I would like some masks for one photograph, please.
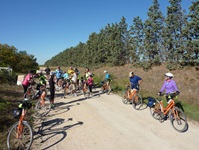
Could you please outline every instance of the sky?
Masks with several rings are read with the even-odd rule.
[[[153,4],[153,0],[0,0],[0,44],[8,44],[9,46],[13,46],[19,51],[25,51],[29,54],[34,55],[39,65],[43,65],[48,60],[68,48],[77,46],[80,42],[85,43],[88,39],[90,34],[94,32],[98,33],[108,25],[106,24],[119,23],[121,20],[122,16],[124,16],[129,27],[132,25],[132,20],[138,16],[144,21],[148,18],[147,14],[149,7]],[[168,0],[159,0],[160,8],[163,14],[166,15],[166,8],[170,5]],[[191,0],[182,0],[182,8],[188,12],[188,7],[191,6]]]

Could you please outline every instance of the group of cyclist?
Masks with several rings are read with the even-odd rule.
[[[50,95],[50,100],[52,105],[54,105],[55,88],[55,84],[60,87],[64,88],[64,91],[68,89],[71,84],[72,86],[72,92],[74,96],[77,96],[76,90],[79,88],[80,82],[82,86],[82,87],[87,86],[89,90],[91,96],[93,96],[93,93],[92,88],[94,83],[93,79],[93,75],[90,71],[89,68],[86,68],[84,76],[80,79],[79,76],[80,72],[77,68],[73,69],[73,67],[69,67],[71,68],[67,71],[63,72],[60,67],[59,65],[56,70],[52,72],[48,65],[45,70],[46,74],[46,76],[45,77],[41,71],[37,72],[39,83],[37,86],[38,91],[41,87],[46,87],[46,81],[50,82],[49,83]],[[168,72],[169,73],[164,74],[166,78],[159,92],[158,93],[160,96],[165,89],[166,99],[168,103],[170,101],[169,100],[173,98],[172,95],[174,94],[171,94],[175,92],[178,94],[180,93],[177,86],[175,81],[173,79],[174,75],[172,73]],[[130,89],[128,93],[128,99],[132,99],[133,95],[139,90],[139,87],[143,80],[142,78],[134,74],[134,72],[130,72],[129,75],[129,84],[131,88]],[[30,71],[29,71],[22,83],[24,89],[24,93],[26,93],[28,87],[31,83],[33,77]],[[110,85],[110,79],[111,81],[110,75],[108,71],[104,70],[105,76],[103,83],[105,82],[109,87]],[[62,80],[62,82],[58,81]],[[56,83],[55,81],[56,78]]]
[[[160,97],[165,90],[165,92],[167,103],[169,103],[174,97],[176,93],[178,95],[180,93],[177,86],[175,81],[173,79],[174,75],[171,73],[169,72],[164,74],[165,78],[164,82],[159,92],[158,93],[158,94]],[[143,80],[141,77],[135,75],[134,72],[130,72],[129,75],[129,80],[131,88],[128,93],[128,99],[130,99],[131,100],[133,96],[139,89],[140,84],[144,81]]]

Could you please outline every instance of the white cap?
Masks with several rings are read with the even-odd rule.
[[[165,76],[169,77],[173,77],[175,76],[171,73],[169,72],[165,74]]]
[[[104,70],[104,73],[107,73],[107,70]]]

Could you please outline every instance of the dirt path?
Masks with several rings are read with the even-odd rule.
[[[118,95],[112,94],[109,95],[103,94],[100,97],[96,96],[87,100],[82,95],[75,97],[70,96],[65,99],[61,98],[61,94],[56,97],[56,107],[51,111],[49,115],[42,120],[36,120],[34,132],[35,131],[33,149],[36,150],[46,149],[55,150],[63,150],[67,149],[72,150],[147,150],[151,149],[156,150],[194,150],[198,149],[199,135],[199,125],[189,122],[189,128],[187,132],[181,133],[176,132],[171,126],[170,121],[166,121],[163,123],[153,119],[148,108],[138,111],[134,109],[131,105],[126,105],[122,103],[121,99]]]

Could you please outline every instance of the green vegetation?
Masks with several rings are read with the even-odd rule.
[[[132,64],[136,67],[142,67],[146,72],[153,67],[159,65],[164,62],[169,70],[183,69],[186,66],[193,66],[198,69],[199,67],[199,34],[198,27],[199,21],[198,17],[199,11],[198,7],[199,1],[193,1],[191,7],[190,5],[188,15],[183,9],[181,5],[181,0],[170,0],[170,6],[167,7],[167,15],[163,16],[159,5],[158,0],[153,0],[153,3],[148,11],[148,18],[144,21],[138,16],[132,19],[132,23],[129,27],[124,16],[121,19],[119,23],[108,24],[97,33],[94,32],[89,35],[89,38],[86,43],[80,42],[77,46],[68,48],[44,63],[45,65],[54,66],[73,66],[86,67],[88,66],[92,69],[103,67],[104,65],[113,66],[120,66],[126,64]]]
[[[16,48],[14,46],[10,46],[6,44],[0,44],[0,67],[7,67],[9,66],[14,72],[27,73],[29,69],[30,70],[37,70],[39,67],[37,61],[36,63],[36,58],[32,55],[27,54],[26,51],[20,51],[18,52]],[[2,80],[1,78],[0,81]]]

